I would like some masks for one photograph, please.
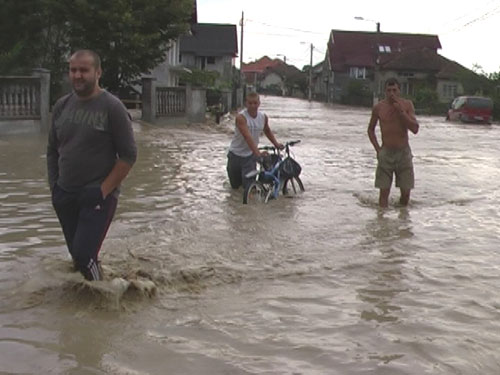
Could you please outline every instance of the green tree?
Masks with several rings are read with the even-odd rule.
[[[68,33],[70,46],[72,50],[80,48],[92,48],[101,55],[105,69],[102,79],[103,85],[113,91],[134,81],[140,74],[148,71],[164,60],[166,53],[170,47],[169,42],[188,30],[188,23],[193,7],[193,0],[65,0],[67,7],[67,21],[71,26]]]
[[[60,80],[60,76],[67,68],[66,60],[72,51],[82,48],[92,49],[101,55],[104,70],[101,82],[103,86],[115,92],[131,83],[142,73],[147,72],[164,60],[166,53],[170,47],[169,42],[188,30],[188,24],[193,8],[193,0],[4,0],[0,0],[0,52],[0,73],[11,74],[29,70],[34,67],[42,66],[51,70],[53,78]]]

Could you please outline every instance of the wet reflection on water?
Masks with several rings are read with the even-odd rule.
[[[118,212],[101,254],[109,274],[156,284],[157,294],[151,299],[142,291],[109,284],[89,289],[70,269],[62,235],[50,204],[45,175],[45,139],[37,137],[5,137],[0,139],[0,364],[6,373],[119,374],[257,374],[405,374],[496,373],[500,365],[495,352],[500,339],[498,317],[500,300],[496,292],[500,270],[497,259],[499,181],[498,156],[499,127],[477,127],[446,123],[440,118],[422,117],[420,135],[410,138],[416,170],[416,186],[409,209],[397,207],[398,191],[392,192],[390,209],[379,211],[373,182],[376,158],[366,135],[369,110],[266,97],[262,104],[280,141],[302,139],[293,150],[302,167],[306,193],[297,199],[280,198],[261,208],[241,205],[241,191],[232,192],[225,176],[226,152],[233,125],[229,122],[218,128],[175,127],[163,129],[135,126],[140,158],[122,190]]]

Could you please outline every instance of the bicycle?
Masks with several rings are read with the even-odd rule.
[[[254,177],[255,181],[251,182],[244,190],[243,199],[243,204],[248,204],[267,203],[269,200],[278,198],[281,189],[283,195],[287,196],[298,195],[305,191],[303,184],[299,176],[301,169],[300,165],[290,156],[290,148],[300,142],[300,140],[287,142],[285,145],[284,150],[285,158],[281,156],[280,150],[272,146],[268,146],[260,147],[259,150],[273,152],[258,160],[258,169],[248,173],[245,177],[250,178]]]

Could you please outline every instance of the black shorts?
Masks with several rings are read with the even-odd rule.
[[[235,154],[230,151],[227,156],[228,157],[227,166],[227,171],[231,186],[234,189],[236,189],[243,185],[244,188],[255,179],[254,177],[250,178],[246,178],[245,175],[250,172],[254,171],[256,168],[256,158],[253,154],[246,157],[242,157]]]

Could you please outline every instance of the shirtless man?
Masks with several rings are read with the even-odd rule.
[[[415,117],[414,107],[411,101],[400,98],[400,86],[396,78],[389,78],[385,84],[385,98],[373,107],[371,118],[368,127],[368,136],[377,154],[378,163],[376,171],[375,186],[380,189],[379,200],[380,207],[387,207],[393,175],[396,174],[396,185],[401,191],[400,203],[404,206],[408,204],[411,190],[414,186],[414,174],[411,151],[408,138],[408,129],[415,135],[419,131],[419,125]],[[383,145],[379,145],[374,129],[379,121]]]

